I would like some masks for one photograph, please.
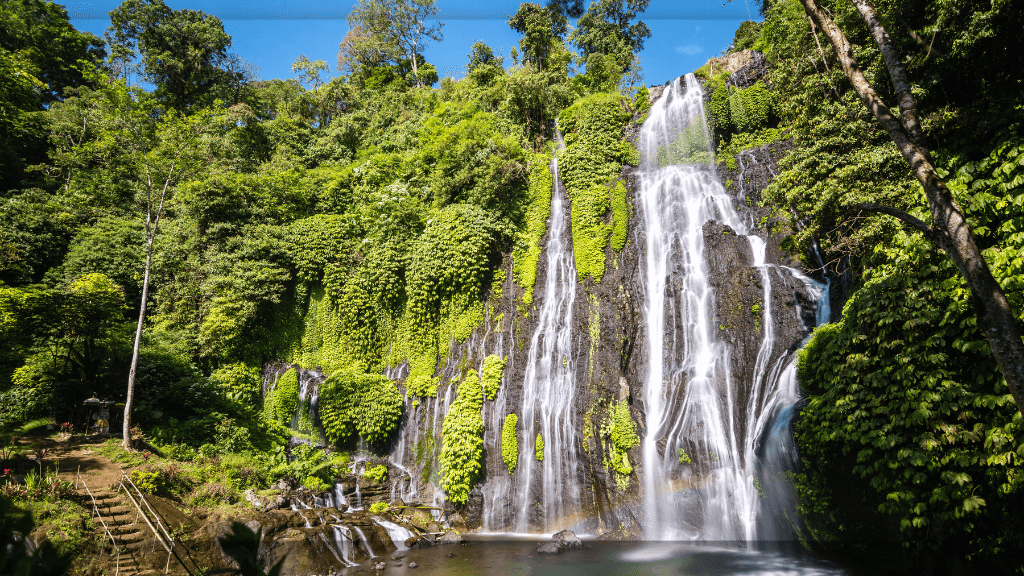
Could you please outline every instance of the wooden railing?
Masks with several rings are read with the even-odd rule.
[[[78,484],[84,487],[91,500],[93,513],[94,517],[99,520],[106,536],[109,538],[116,553],[115,568],[115,576],[119,574],[121,550],[118,546],[115,538],[103,519],[98,509],[98,505],[94,496],[85,481],[80,475],[80,467],[76,474],[76,489]]]
[[[185,562],[178,553],[178,547],[187,554],[185,547],[172,536],[165,526],[165,522],[160,514],[155,511],[143,494],[127,474],[122,469],[119,484],[137,512],[144,520],[154,535],[156,541],[160,543],[168,555],[164,574],[168,573],[172,556],[187,574],[193,576],[193,571],[189,569]],[[131,494],[133,489],[135,494]]]

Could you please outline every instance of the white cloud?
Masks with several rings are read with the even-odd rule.
[[[689,44],[685,45],[676,47],[675,51],[680,54],[690,55],[694,55],[698,54],[703,51],[703,48],[695,44]]]

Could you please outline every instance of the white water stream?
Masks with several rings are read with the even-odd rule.
[[[793,449],[788,424],[798,392],[792,358],[785,354],[773,363],[775,317],[771,305],[772,274],[792,276],[788,270],[765,262],[765,244],[738,215],[715,170],[710,135],[704,115],[702,88],[691,73],[682,83],[678,78],[652,106],[637,143],[643,156],[639,195],[646,228],[646,312],[649,366],[645,387],[646,433],[643,444],[645,539],[659,540],[749,541],[768,538],[792,538],[772,519],[758,519],[763,505],[785,509],[785,483],[777,485],[783,471],[792,468]],[[704,248],[703,224],[715,220],[746,236],[764,289],[759,327],[762,337],[751,382],[738,382],[730,369],[730,347],[720,339],[714,316],[714,296],[709,281]],[[800,275],[816,296],[824,292],[820,284]],[[766,491],[761,477],[772,479],[772,490]]]

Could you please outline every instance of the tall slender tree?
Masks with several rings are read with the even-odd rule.
[[[880,51],[897,97],[900,114],[897,118],[865,76],[854,56],[852,45],[845,34],[816,0],[801,0],[808,15],[827,37],[833,48],[845,74],[859,97],[895,144],[924,190],[933,222],[929,224],[902,210],[878,204],[859,204],[861,210],[893,216],[920,232],[949,256],[965,280],[972,295],[978,323],[1001,370],[1019,410],[1024,414],[1024,335],[1006,297],[984,259],[971,232],[967,219],[933,164],[926,148],[918,111],[902,60],[873,6],[866,0],[852,0],[865,23]]]

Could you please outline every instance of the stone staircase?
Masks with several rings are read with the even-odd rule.
[[[98,517],[93,520],[101,531],[104,526],[109,530],[120,553],[119,557],[108,537],[104,534],[105,544],[104,553],[109,554],[111,563],[117,563],[117,576],[145,576],[161,574],[162,571],[144,567],[142,560],[142,548],[154,546],[153,535],[148,526],[121,494],[112,490],[92,490],[92,496],[95,500]],[[83,487],[79,491],[87,505],[91,507],[92,499]]]

